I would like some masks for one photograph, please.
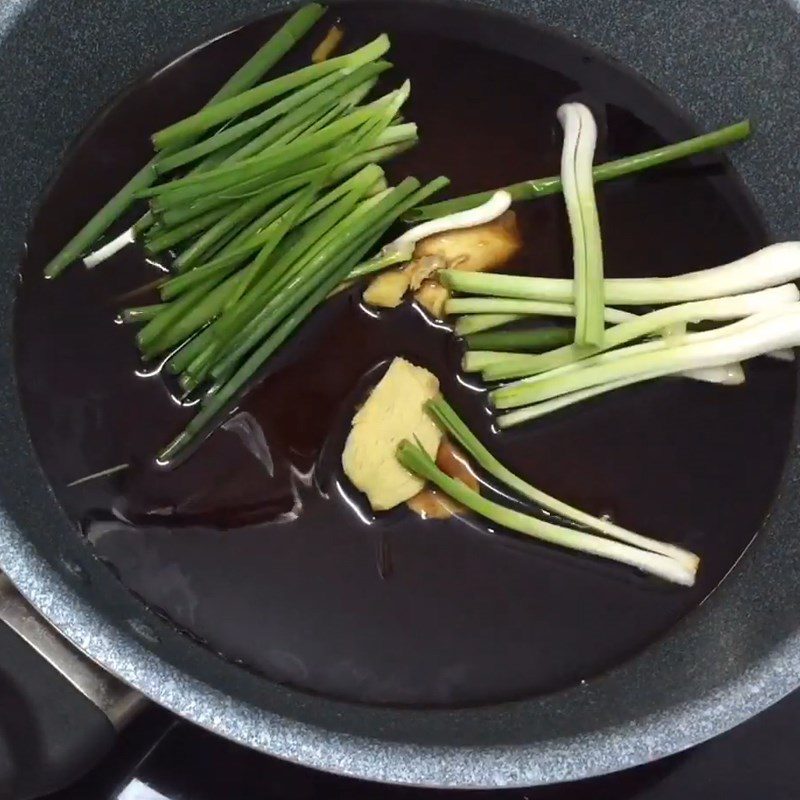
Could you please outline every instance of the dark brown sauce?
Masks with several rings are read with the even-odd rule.
[[[766,514],[786,452],[793,396],[792,367],[763,359],[749,365],[746,386],[725,389],[677,379],[630,389],[503,435],[492,434],[483,392],[458,372],[459,348],[452,336],[409,305],[379,315],[360,308],[358,288],[329,302],[278,355],[262,383],[243,402],[234,428],[215,434],[188,463],[169,473],[153,468],[152,457],[193,413],[172,402],[159,377],[141,377],[132,328],[114,323],[119,307],[149,301],[118,298],[158,275],[134,246],[91,273],[77,266],[55,284],[42,281],[42,267],[82,221],[148,157],[147,134],[196,107],[276,25],[268,19],[215,42],[121,96],[69,155],[31,230],[16,310],[16,350],[20,390],[38,455],[64,507],[128,588],[221,654],[280,681],[320,693],[374,703],[429,705],[472,704],[532,695],[593,677],[659,638],[714,588],[742,553]],[[601,159],[643,150],[689,130],[659,94],[577,44],[531,29],[528,60],[429,33],[440,10],[403,15],[386,4],[345,9],[347,48],[386,28],[393,36],[394,81],[410,76],[414,95],[405,114],[420,125],[422,144],[391,167],[392,176],[449,174],[455,193],[557,172],[560,140],[553,112],[564,97],[582,96],[601,120]],[[545,489],[596,514],[608,513],[632,529],[693,548],[704,560],[694,589],[673,588],[629,569],[553,549],[467,520],[424,522],[404,507],[376,518],[340,473],[340,452],[349,419],[383,364],[399,354],[437,373],[445,394],[503,461]],[[681,164],[599,189],[607,268],[610,275],[664,275],[726,262],[763,245],[766,236],[745,192],[724,162],[711,158],[699,166]],[[569,275],[569,236],[561,198],[555,197],[517,207],[527,246],[513,266],[530,274]],[[490,19],[477,15],[472,23],[459,19],[458,37],[479,41],[492,30]],[[132,465],[123,472],[68,489],[67,483],[122,462]],[[309,57],[313,42],[286,62],[293,67]]]

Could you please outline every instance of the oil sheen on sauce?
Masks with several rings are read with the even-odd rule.
[[[232,419],[183,465],[171,472],[155,468],[152,457],[192,415],[137,358],[133,329],[114,322],[120,308],[152,301],[153,294],[128,295],[160,274],[135,246],[90,273],[78,266],[54,284],[41,279],[43,266],[74,230],[148,158],[148,134],[197,107],[276,26],[275,19],[252,24],[194,53],[120,96],[69,153],[33,225],[21,274],[15,329],[19,386],[36,450],[60,500],[96,552],[129,590],[219,653],[275,680],[325,695],[371,703],[424,706],[477,704],[546,692],[599,675],[663,635],[714,588],[743,552],[767,512],[785,455],[793,398],[793,367],[764,359],[748,365],[746,386],[724,389],[685,380],[665,380],[620,392],[501,435],[492,432],[482,386],[459,371],[460,346],[444,326],[433,324],[411,304],[378,313],[359,306],[359,286],[330,300],[283,349]],[[389,167],[391,177],[450,175],[454,194],[558,172],[560,141],[554,110],[566,98],[580,97],[595,110],[601,133],[599,160],[634,153],[692,133],[667,99],[597,54],[542,30],[519,30],[502,53],[491,17],[461,15],[445,28],[442,11],[419,5],[411,16],[389,5],[349,4],[343,12],[346,47],[352,48],[385,29],[392,35],[392,82],[411,77],[413,97],[404,113],[421,128],[421,145]],[[627,527],[690,547],[703,557],[698,584],[691,590],[669,586],[620,566],[563,552],[465,518],[424,522],[404,507],[376,517],[341,473],[340,456],[350,417],[389,359],[398,354],[437,373],[446,396],[500,459],[540,487],[595,514],[608,514]],[[765,244],[765,233],[746,193],[723,160],[708,156],[598,188],[608,275],[666,275],[723,263]],[[571,267],[568,225],[560,196],[517,206],[526,245],[510,268],[530,274],[567,276]],[[69,488],[77,478],[125,462],[129,469]],[[316,42],[313,38],[286,61],[291,68],[305,62]]]

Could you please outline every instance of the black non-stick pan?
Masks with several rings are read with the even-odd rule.
[[[281,686],[224,660],[148,610],[95,557],[63,513],[33,453],[15,383],[12,352],[12,327],[20,257],[31,220],[70,143],[123,88],[204,41],[284,6],[267,0],[128,0],[88,3],[36,0],[6,0],[0,7],[0,219],[0,530],[0,568],[37,611],[87,657],[70,654],[57,637],[38,628],[31,611],[4,584],[0,608],[0,748],[0,795],[32,796],[72,778],[110,745],[114,727],[129,717],[139,700],[108,678],[89,677],[95,663],[148,698],[202,726],[261,751],[307,765],[372,780],[444,787],[522,786],[558,782],[625,768],[684,749],[746,720],[800,684],[800,519],[798,437],[793,428],[788,460],[773,506],[752,546],[720,588],[655,646],[589,683],[526,700],[454,710],[375,707],[328,699]],[[800,80],[800,7],[792,0],[738,0],[586,3],[575,0],[487,2],[404,2],[389,3],[398,23],[432,29],[528,58],[531,26],[544,26],[578,39],[626,65],[667,94],[699,129],[708,130],[747,115],[757,123],[753,139],[730,154],[733,164],[755,200],[773,240],[796,238],[800,224]]]

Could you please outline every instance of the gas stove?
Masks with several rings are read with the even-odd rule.
[[[283,762],[241,747],[180,720],[157,708],[150,709],[127,729],[114,750],[99,767],[70,789],[51,796],[51,800],[319,800],[486,800],[657,800],[754,800],[794,800],[800,796],[800,761],[797,756],[797,743],[800,732],[800,690],[767,711],[735,729],[699,747],[646,766],[577,783],[528,789],[483,792],[439,791],[379,785],[330,775]]]

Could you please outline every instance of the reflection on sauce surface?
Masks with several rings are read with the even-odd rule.
[[[527,696],[593,677],[655,640],[713,589],[743,551],[765,515],[784,459],[793,398],[793,367],[761,359],[749,366],[746,386],[729,390],[677,379],[631,389],[500,436],[492,434],[483,392],[457,369],[461,350],[450,334],[411,306],[368,314],[359,304],[361,285],[330,300],[284,349],[232,420],[181,467],[168,473],[153,468],[152,456],[193,413],[171,401],[159,377],[140,377],[132,329],[114,323],[122,295],[158,276],[137,247],[91,273],[75,267],[54,285],[41,280],[42,267],[69,234],[147,158],[147,134],[195,107],[275,26],[266,20],[216,42],[124,95],[70,154],[31,231],[17,307],[16,340],[19,383],[36,449],[62,503],[127,587],[214,649],[274,679],[325,694],[376,703],[458,705]],[[414,90],[406,115],[419,124],[423,143],[390,167],[391,176],[449,174],[457,194],[558,171],[560,142],[554,111],[563,98],[580,96],[594,108],[601,127],[600,159],[641,151],[688,131],[657,94],[573,44],[535,30],[530,33],[529,61],[426,33],[431,13],[420,6],[412,21],[393,8],[351,5],[346,9],[346,48],[386,28],[392,35],[393,80],[410,76]],[[435,371],[448,399],[504,462],[546,490],[595,514],[608,513],[631,529],[688,546],[704,557],[695,589],[673,588],[619,566],[563,552],[465,520],[423,521],[404,506],[377,518],[340,473],[341,449],[353,411],[394,354]],[[678,165],[599,189],[609,275],[666,275],[726,262],[761,245],[766,238],[746,195],[721,162],[711,159],[701,168]],[[560,197],[516,207],[526,246],[509,268],[544,275],[570,274],[569,230]],[[124,461],[131,469],[68,489],[65,484]],[[460,32],[476,41],[492,27],[478,16]],[[314,41],[290,63],[309,57]]]

